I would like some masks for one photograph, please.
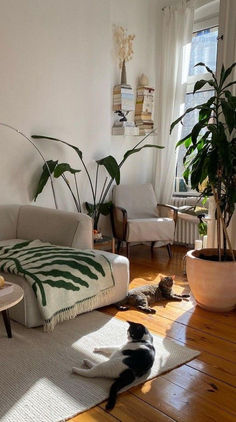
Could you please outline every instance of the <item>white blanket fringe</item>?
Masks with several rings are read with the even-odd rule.
[[[53,316],[49,322],[45,322],[44,325],[44,331],[47,332],[52,332],[57,324],[66,320],[74,319],[77,315],[94,310],[95,308],[99,307],[101,298],[110,294],[113,289],[114,288],[110,288],[89,299],[85,299],[84,301],[74,305],[73,307],[67,310],[60,312]]]

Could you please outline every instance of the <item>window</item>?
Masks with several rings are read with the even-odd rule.
[[[185,99],[185,110],[190,107],[193,107],[207,101],[212,96],[213,91],[209,85],[208,90],[205,85],[204,88],[193,95],[193,89],[196,81],[202,78],[204,79],[211,78],[211,74],[205,73],[205,68],[201,66],[197,67],[194,67],[196,63],[203,62],[214,71],[216,70],[217,41],[218,33],[218,27],[215,26],[210,28],[205,29],[194,32],[192,37],[190,61],[189,67],[187,91]],[[176,168],[175,187],[175,194],[188,195],[197,194],[197,192],[193,192],[186,184],[182,176],[184,170],[183,159],[186,149],[184,145],[181,145],[178,149],[178,155]],[[197,110],[185,116],[183,120],[183,125],[181,134],[181,138],[187,135],[198,120],[198,112]]]

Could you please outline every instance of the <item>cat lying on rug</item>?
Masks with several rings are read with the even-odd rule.
[[[94,353],[101,353],[110,356],[109,360],[96,364],[86,359],[83,360],[83,363],[88,369],[73,367],[72,372],[85,377],[93,377],[116,378],[110,389],[108,401],[106,407],[107,410],[112,410],[115,405],[118,391],[130,384],[137,378],[141,377],[147,374],[153,365],[155,356],[155,350],[153,344],[153,338],[147,328],[141,324],[134,323],[128,321],[129,325],[128,332],[128,341],[123,347],[103,347],[94,349]]]
[[[176,276],[168,276],[164,277],[161,277],[159,284],[144,285],[130,290],[127,296],[124,300],[120,302],[115,305],[118,309],[124,311],[129,309],[129,305],[133,306],[142,311],[148,313],[156,313],[155,309],[150,308],[149,304],[150,305],[163,300],[176,301],[180,301],[184,298],[190,297],[190,295],[179,295],[172,292],[173,281]]]

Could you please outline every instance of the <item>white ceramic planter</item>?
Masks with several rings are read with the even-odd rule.
[[[236,262],[217,262],[199,258],[200,253],[204,253],[204,255],[210,255],[217,254],[216,249],[203,249],[201,250],[192,250],[187,253],[186,262],[186,269],[188,281],[192,292],[199,306],[210,311],[223,312],[233,310],[236,306]]]

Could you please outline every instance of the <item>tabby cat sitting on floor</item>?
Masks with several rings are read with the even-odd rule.
[[[128,310],[130,305],[144,312],[149,313],[156,313],[155,309],[150,308],[150,305],[160,301],[166,300],[171,301],[181,301],[182,299],[190,297],[190,295],[179,295],[172,292],[173,281],[176,276],[168,276],[164,277],[161,277],[159,284],[154,284],[144,285],[130,290],[126,298],[120,302],[114,305],[120,310],[123,311]]]
[[[82,368],[73,367],[72,372],[85,377],[91,377],[114,378],[115,380],[111,386],[108,401],[106,407],[107,411],[114,408],[116,401],[117,394],[121,389],[130,384],[138,378],[148,374],[154,362],[155,354],[155,349],[153,345],[153,337],[145,326],[141,324],[128,321],[129,327],[127,332],[128,336],[128,341],[123,346],[113,347],[105,347],[95,348],[94,352],[103,354],[109,356],[108,360],[104,362],[96,364],[86,359],[83,360],[83,364],[86,369]]]

